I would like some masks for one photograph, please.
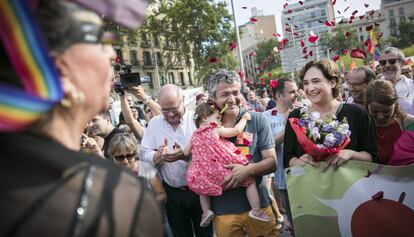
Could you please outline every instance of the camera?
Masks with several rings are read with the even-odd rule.
[[[131,70],[132,66],[130,65],[125,65],[115,64],[114,66],[114,70],[119,72],[120,76],[120,82],[115,82],[114,87],[115,92],[119,94],[123,94],[125,89],[129,88],[128,87],[141,85],[141,81],[140,74],[138,73],[132,73]]]

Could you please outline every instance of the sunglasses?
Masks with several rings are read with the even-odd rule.
[[[394,65],[397,61],[399,59],[390,59],[386,60],[380,60],[379,63],[380,65],[385,66],[387,62],[391,65]]]
[[[120,162],[124,160],[125,158],[129,161],[134,160],[132,159],[136,159],[135,158],[136,153],[131,153],[133,154],[130,154],[122,156],[113,156],[116,161]]]

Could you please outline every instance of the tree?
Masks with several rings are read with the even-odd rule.
[[[353,48],[358,48],[362,47],[360,42],[358,41],[356,28],[352,28],[349,26],[339,26],[334,29],[332,33],[327,32],[322,34],[320,38],[319,44],[321,45],[323,50],[326,50],[330,49],[331,55],[338,55],[342,54],[344,49],[348,49],[350,50]],[[350,34],[347,38],[346,34]]]
[[[407,47],[411,46],[414,42],[414,36],[413,38],[414,32],[414,22],[409,22],[405,21],[400,23],[398,27],[399,31],[400,34],[396,37],[390,37],[389,41],[391,44],[393,46],[401,49]]]
[[[196,80],[199,81],[204,75],[199,73],[207,70],[200,70],[204,67],[209,67],[208,58],[213,57],[219,58],[228,53],[228,44],[235,39],[231,23],[232,19],[227,10],[225,2],[218,2],[210,0],[182,0],[172,2],[168,1],[164,1],[154,8],[153,12],[148,16],[146,21],[141,28],[141,32],[145,32],[154,35],[162,36],[165,42],[168,42],[170,49],[175,49],[175,58],[182,59],[190,55],[194,62],[196,71]]]
[[[256,46],[258,47],[256,51],[256,63],[263,69],[261,70],[271,71],[281,66],[280,54],[273,49],[278,46],[279,42],[278,41],[274,39],[270,39],[270,40],[260,43]]]

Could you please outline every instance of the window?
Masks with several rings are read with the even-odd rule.
[[[188,72],[188,76],[190,84],[191,85],[193,85],[191,74],[191,72]]]
[[[174,72],[173,74],[173,72],[169,72],[168,75],[168,81],[170,84],[172,84],[170,83],[175,84]]]
[[[149,79],[149,88],[152,89],[154,88],[153,83],[153,81],[152,72],[147,72],[147,75]]]
[[[326,13],[325,9],[322,9],[321,12],[321,16],[326,16]]]
[[[124,64],[123,54],[121,49],[115,49],[117,57],[117,62],[121,64]]]
[[[163,62],[162,59],[161,54],[162,53],[158,52],[157,51],[156,56],[158,66],[163,66]]]
[[[364,38],[363,35],[358,36],[360,37],[360,41],[363,42],[364,42]]]
[[[362,32],[363,31],[361,26],[360,28],[359,26],[359,32]]]
[[[146,34],[145,33],[141,33],[141,47],[148,47],[149,45],[148,39]]]
[[[182,72],[179,73],[181,85],[185,86],[183,85],[185,85],[184,77],[184,73]]]
[[[144,60],[144,65],[146,66],[150,66],[152,65],[151,60],[151,56],[150,52],[146,51],[143,52]]]
[[[404,8],[399,8],[399,14],[400,16],[404,16],[405,15],[404,12]]]
[[[391,9],[389,11],[389,17],[394,17],[394,11],[395,10]]]
[[[154,43],[155,47],[159,47],[160,45],[159,37],[156,35],[152,36],[154,37],[153,41],[154,39]]]
[[[395,27],[396,25],[396,23],[395,18],[390,18],[390,27]]]
[[[136,50],[131,50],[130,53],[130,59],[131,65],[136,66],[138,65],[137,52]]]
[[[315,12],[311,12],[311,19],[314,19],[316,16]]]

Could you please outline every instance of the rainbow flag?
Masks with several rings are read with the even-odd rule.
[[[0,131],[15,131],[22,130],[35,121],[44,113],[50,110],[63,96],[60,80],[56,70],[48,54],[46,44],[41,34],[35,18],[32,11],[34,1],[26,0],[2,0],[0,3],[0,38],[1,46],[7,55],[8,60],[22,85],[22,89],[5,84],[3,79],[0,77]]]

